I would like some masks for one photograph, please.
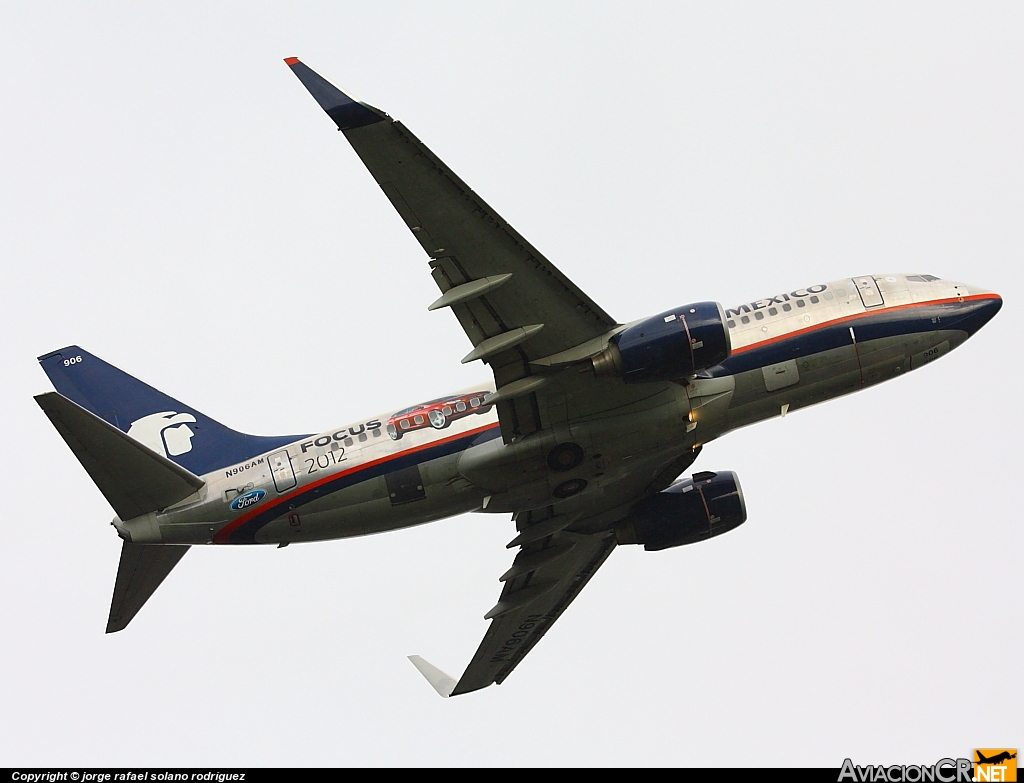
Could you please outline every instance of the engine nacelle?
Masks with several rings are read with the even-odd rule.
[[[641,501],[633,507],[628,517],[615,527],[617,542],[621,544],[643,544],[646,551],[659,550],[702,541],[734,529],[746,520],[746,509],[741,489],[735,472],[724,471],[719,473],[704,472],[695,474],[692,478],[680,479],[667,489]]]
[[[716,302],[703,302],[684,306],[644,320],[629,327],[613,337],[606,349],[592,359],[595,375],[609,377],[621,377],[628,383],[652,382],[677,380],[716,365],[730,355],[731,343],[722,305]]]

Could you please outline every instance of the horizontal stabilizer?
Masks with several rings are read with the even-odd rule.
[[[121,555],[105,633],[114,633],[125,628],[174,567],[189,549],[189,545],[157,545],[135,544],[125,541],[122,545]]]
[[[434,666],[418,655],[410,655],[408,658],[435,690],[444,698],[448,698],[455,687],[457,683],[455,679]]]
[[[51,392],[34,397],[38,403],[121,519],[127,520],[168,507],[195,493],[204,485],[204,481],[187,470],[151,450],[117,428],[56,392]]]

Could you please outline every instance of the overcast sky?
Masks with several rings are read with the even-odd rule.
[[[32,3],[5,3],[0,11],[0,221],[3,474],[7,498],[1,559],[0,765],[658,765],[930,763],[979,748],[1024,745],[1022,703],[1021,357],[1024,7],[1019,3],[237,3]],[[745,488],[749,522],[715,541],[656,553],[623,546],[503,686],[441,701],[404,656],[417,653],[457,677],[477,648],[509,562],[513,523],[502,515],[472,514],[397,533],[295,547],[194,547],[125,632],[103,635],[120,548],[105,501],[31,398],[51,388],[34,357],[73,342],[235,428],[258,434],[306,433],[340,425],[489,379],[487,367],[459,365],[470,344],[450,313],[425,311],[437,295],[423,253],[342,137],[281,60],[290,55],[403,122],[584,291],[621,322],[701,299],[731,305],[846,276],[897,271],[926,273],[989,287],[1005,296],[1003,312],[965,346],[910,376],[709,443],[694,469],[735,469]]]

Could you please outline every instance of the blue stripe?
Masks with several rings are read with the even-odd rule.
[[[900,310],[884,310],[855,319],[824,325],[817,329],[750,349],[731,356],[718,365],[699,374],[699,377],[719,377],[733,375],[851,345],[850,327],[854,329],[858,343],[865,343],[871,340],[931,331],[956,329],[972,334],[982,327],[998,310],[1001,302],[996,299],[931,304]]]

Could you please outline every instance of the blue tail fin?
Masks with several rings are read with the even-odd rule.
[[[75,346],[71,346],[39,357],[40,363],[58,393],[105,420],[153,450],[197,475],[202,475],[291,443],[304,436],[267,437],[251,436],[232,430],[194,409],[180,402]]]

